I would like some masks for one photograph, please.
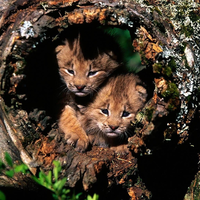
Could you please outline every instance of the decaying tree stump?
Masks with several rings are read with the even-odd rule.
[[[86,191],[98,192],[105,199],[103,194],[108,195],[116,195],[115,199],[151,199],[151,192],[156,199],[178,199],[184,195],[189,184],[197,170],[196,162],[191,161],[193,169],[184,185],[183,192],[178,191],[174,196],[170,196],[177,188],[167,187],[165,197],[158,196],[164,191],[161,184],[157,192],[156,188],[159,184],[150,184],[154,174],[156,181],[163,181],[146,166],[150,163],[155,169],[156,163],[161,163],[162,169],[167,170],[164,160],[166,159],[173,162],[180,159],[183,154],[187,154],[185,162],[190,162],[191,151],[189,144],[194,141],[199,130],[198,124],[199,116],[199,95],[200,91],[199,66],[200,59],[199,38],[200,29],[199,24],[199,5],[195,3],[191,5],[186,2],[181,2],[149,1],[142,2],[138,0],[132,1],[126,0],[122,1],[92,0],[41,1],[15,0],[11,5],[5,3],[1,10],[0,31],[1,35],[0,42],[1,61],[0,66],[0,112],[0,132],[2,140],[0,147],[2,152],[8,151],[15,160],[20,160],[26,164],[32,173],[36,175],[38,167],[47,172],[52,169],[52,160],[60,160],[63,169],[62,176],[68,176],[68,187],[79,187]],[[130,154],[126,156],[119,156],[107,149],[95,147],[85,153],[78,153],[70,146],[66,145],[60,134],[56,123],[54,106],[56,102],[56,96],[60,81],[57,69],[57,65],[54,53],[54,48],[62,39],[69,28],[74,26],[111,26],[130,30],[133,42],[134,50],[140,53],[142,64],[147,67],[139,74],[146,82],[149,90],[149,99],[144,109],[136,116],[136,120],[132,124],[135,128],[135,135],[129,139]],[[162,180],[169,183],[166,177]],[[8,180],[6,185],[13,184]],[[175,181],[173,185],[180,183]],[[160,168],[159,173],[163,173]],[[148,175],[151,179],[147,180]]]

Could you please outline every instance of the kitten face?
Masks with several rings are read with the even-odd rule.
[[[76,95],[79,96],[86,96],[91,93],[95,91],[99,86],[119,65],[116,61],[112,56],[112,51],[106,52],[102,52],[94,56],[90,56],[86,58],[85,57],[80,46],[80,37],[73,41],[72,46],[67,40],[65,45],[58,46],[56,49],[59,68],[60,74],[68,89]]]
[[[126,102],[119,104],[115,104],[110,101],[110,102],[106,104],[97,110],[97,116],[99,116],[98,118],[97,125],[101,131],[105,136],[110,137],[127,137],[129,133],[128,132],[128,126],[130,125],[130,121],[135,119],[135,113],[130,109],[132,108],[127,108],[126,103]]]
[[[110,80],[103,89],[102,88],[92,104],[90,104],[88,108],[86,108],[85,116],[86,120],[84,123],[85,125],[86,132],[91,133],[91,130],[95,130],[96,132],[100,131],[105,137],[110,138],[128,138],[131,134],[130,129],[129,131],[130,126],[130,122],[135,119],[136,113],[143,107],[146,100],[146,89],[142,86],[137,83],[141,83],[138,78],[132,74],[125,75],[121,75],[117,77],[111,78]]]

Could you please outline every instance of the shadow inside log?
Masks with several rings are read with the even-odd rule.
[[[25,200],[29,199],[30,200],[36,200],[34,199],[40,200],[44,199],[53,200],[54,198],[52,196],[51,192],[47,189],[42,186],[37,185],[37,189],[33,187],[34,188],[24,189],[22,190],[21,188],[7,187],[1,187],[0,190],[5,194],[6,198],[6,200],[11,200],[16,199]]]
[[[39,45],[35,51],[28,56],[27,61],[26,72],[27,96],[27,101],[23,104],[23,108],[29,112],[36,108],[40,110],[45,110],[47,113],[47,115],[54,116],[57,108],[55,105],[58,100],[59,93],[61,92],[61,88],[62,84],[58,71],[57,61],[55,52],[55,47],[49,39]]]
[[[194,177],[198,170],[198,157],[196,152],[194,148],[188,144],[181,145],[174,148],[170,147],[170,145],[163,145],[162,149],[153,153],[153,155],[139,157],[138,162],[139,174],[149,190],[152,192],[152,200],[179,200],[183,199]]]

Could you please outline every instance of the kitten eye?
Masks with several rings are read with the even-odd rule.
[[[88,76],[92,76],[96,75],[98,71],[90,71],[88,74]]]
[[[123,111],[122,116],[123,117],[127,117],[131,114],[129,112],[125,111]]]
[[[66,69],[68,70],[66,70],[69,74],[74,75],[74,71],[72,70]]]
[[[101,112],[106,115],[109,115],[109,113],[108,109],[101,109]]]

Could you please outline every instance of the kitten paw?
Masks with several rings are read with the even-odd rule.
[[[72,140],[73,139],[69,139],[67,140],[66,140],[68,145],[70,145],[74,147],[75,147],[76,141]]]
[[[68,144],[74,147],[76,151],[81,152],[85,152],[88,147],[89,143],[89,141],[87,137],[83,138],[81,138],[76,134],[67,134],[66,136],[65,134],[65,139],[67,143]]]
[[[83,152],[85,152],[89,145],[89,141],[90,140],[86,139],[83,140],[79,138],[76,143],[76,145],[75,150],[82,153]]]

